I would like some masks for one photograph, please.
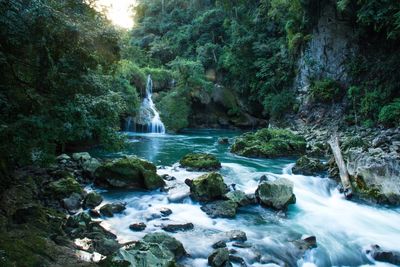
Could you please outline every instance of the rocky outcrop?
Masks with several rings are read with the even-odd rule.
[[[142,240],[133,243],[119,250],[115,255],[104,262],[105,266],[116,266],[116,263],[120,263],[124,262],[132,266],[158,266],[163,267],[176,266],[178,260],[187,254],[181,242],[174,238],[164,233],[152,233],[146,235]]]
[[[274,181],[266,181],[261,183],[258,187],[256,191],[256,197],[260,204],[263,206],[271,208],[278,210],[286,210],[289,204],[293,204],[297,201],[293,192],[293,183],[285,178],[281,178]]]
[[[119,159],[105,163],[95,171],[95,184],[106,187],[123,188],[144,189],[153,190],[162,187],[166,184],[161,177],[157,174],[155,165],[142,159],[135,157],[126,157],[128,158]]]
[[[231,152],[242,156],[251,157],[258,157],[269,158],[302,155],[306,152],[306,142],[304,138],[288,130],[278,129],[273,129],[265,128],[253,133],[246,133],[236,138],[234,143],[231,148]]]
[[[303,156],[297,160],[295,165],[292,170],[293,175],[294,174],[311,175],[315,175],[324,171],[327,169],[323,163],[320,160],[307,157],[308,156]]]
[[[222,199],[225,194],[228,191],[227,186],[224,182],[223,177],[219,173],[214,172],[205,174],[192,180],[186,179],[185,183],[189,185],[190,189],[190,196],[194,199],[198,201],[205,202],[210,202],[210,201]]]
[[[190,170],[203,171],[213,171],[217,170],[221,168],[221,164],[219,160],[213,155],[212,154],[198,153],[190,153],[186,155],[179,161],[179,162],[181,166]]]

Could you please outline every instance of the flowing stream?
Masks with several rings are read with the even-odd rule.
[[[164,224],[192,222],[195,228],[190,231],[174,233],[173,236],[180,240],[191,257],[184,260],[185,266],[207,266],[207,257],[213,250],[210,246],[221,238],[221,233],[231,230],[241,230],[247,233],[249,248],[227,247],[236,249],[238,256],[244,258],[248,266],[280,266],[269,262],[275,258],[300,266],[394,266],[374,261],[364,252],[371,244],[379,244],[383,249],[400,250],[400,210],[374,206],[348,201],[337,191],[335,182],[325,177],[315,177],[290,174],[295,159],[251,159],[236,156],[230,153],[228,146],[218,144],[217,139],[221,136],[234,137],[237,133],[224,131],[196,130],[180,135],[131,134],[131,149],[121,152],[116,155],[106,155],[111,157],[126,154],[134,154],[149,160],[159,166],[158,173],[174,176],[177,180],[166,183],[171,187],[167,192],[102,191],[106,202],[124,201],[128,204],[124,214],[117,215],[103,221],[103,225],[116,233],[121,243],[140,239],[148,232],[161,231],[160,226]],[[260,177],[264,174],[287,178],[294,183],[294,190],[297,200],[296,204],[290,206],[286,216],[259,206],[251,206],[240,208],[235,219],[211,219],[200,209],[201,205],[189,198],[189,188],[184,183],[185,178],[195,178],[203,173],[197,172],[189,172],[179,167],[177,163],[184,154],[195,151],[216,154],[222,163],[221,173],[226,184],[236,184],[236,188],[247,193],[254,193]],[[292,242],[304,235],[314,235],[317,239],[317,248],[307,251],[303,257],[294,259],[289,250],[293,247]],[[134,232],[129,229],[129,225],[135,222],[145,222],[148,227],[142,232]],[[160,208],[170,208],[173,213],[166,219],[159,216]]]

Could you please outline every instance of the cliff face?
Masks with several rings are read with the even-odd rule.
[[[330,79],[337,81],[343,86],[348,86],[350,82],[350,78],[347,71],[346,64],[352,56],[356,54],[358,50],[357,42],[354,29],[351,27],[349,18],[337,11],[335,1],[330,1],[319,9],[319,18],[317,23],[312,32],[312,38],[303,50],[299,59],[297,74],[294,83],[294,88],[297,98],[300,102],[299,121],[307,124],[312,123],[324,123],[327,117],[339,122],[343,114],[343,104],[325,105],[317,103],[312,103],[310,97],[310,85],[313,80]]]

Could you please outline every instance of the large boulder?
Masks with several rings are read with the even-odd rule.
[[[236,138],[234,143],[231,148],[231,152],[242,156],[251,157],[256,157],[269,158],[291,156],[301,155],[305,154],[306,148],[306,140],[302,137],[288,130],[278,129],[270,129],[265,128],[253,133],[246,133]]]
[[[115,262],[119,262],[123,261],[128,262],[132,266],[156,266],[165,267],[176,266],[176,262],[181,258],[187,254],[181,242],[174,238],[164,233],[152,233],[147,235],[140,241],[136,242],[129,246],[121,249],[114,255],[110,261]]]
[[[212,173],[208,173],[196,178],[193,180],[188,180],[184,181],[189,185],[190,189],[191,197],[198,201],[207,202],[215,200],[222,199],[225,193],[228,191],[227,186],[224,182],[223,177],[219,173],[213,172]]]
[[[231,200],[217,200],[219,201],[212,202],[205,205],[201,207],[202,212],[203,211],[212,218],[218,218],[216,217],[227,218],[234,218],[236,215],[238,204],[235,202]]]
[[[71,194],[75,193],[79,194],[79,195],[83,193],[83,188],[82,190],[81,186],[72,175],[66,175],[65,178],[60,179],[56,181],[54,181],[48,184],[48,185],[45,189],[45,191],[53,197],[57,199],[61,199],[69,197]]]
[[[157,174],[155,165],[145,160],[135,157],[127,157],[129,158],[118,159],[104,164],[95,171],[95,183],[101,186],[119,188],[146,189],[150,190],[162,187],[166,184],[161,177]]]
[[[313,159],[306,156],[302,156],[297,160],[295,165],[292,170],[293,175],[294,174],[311,175],[315,175],[322,172],[326,170],[325,166],[321,161],[317,159]]]
[[[187,168],[191,170],[202,171],[210,171],[217,170],[221,168],[221,164],[219,160],[213,155],[204,153],[190,153],[186,155],[179,162],[181,166]]]
[[[102,196],[99,193],[95,192],[89,192],[85,198],[84,203],[84,207],[86,208],[90,208],[92,209],[99,205],[100,205],[103,200]]]
[[[289,180],[284,178],[280,178],[274,181],[270,181],[262,182],[258,187],[256,191],[256,197],[260,204],[263,206],[271,208],[278,210],[286,210],[289,204],[293,204],[297,201],[293,192],[293,183]]]
[[[246,206],[250,204],[254,204],[254,203],[250,196],[239,190],[234,190],[236,191],[231,191],[226,194],[225,197],[230,200],[236,203],[240,206]]]
[[[393,152],[388,153],[379,148],[369,148],[367,151],[362,148],[352,148],[345,152],[347,169],[350,175],[351,175],[354,193],[362,198],[375,202],[385,204],[398,205],[400,202],[400,154]]]
[[[229,252],[228,248],[217,248],[208,258],[208,264],[213,267],[225,267],[232,266],[229,260]]]

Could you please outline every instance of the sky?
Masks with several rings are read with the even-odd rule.
[[[131,28],[133,25],[132,12],[130,6],[134,4],[135,4],[136,0],[97,0],[99,6],[105,6],[108,8],[107,17],[116,25],[125,28]]]

